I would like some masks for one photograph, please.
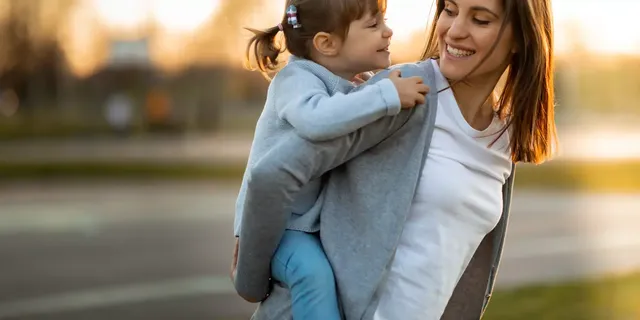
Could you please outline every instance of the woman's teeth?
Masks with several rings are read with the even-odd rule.
[[[448,45],[447,46],[447,52],[452,55],[456,57],[466,57],[474,54],[476,52],[474,51],[470,51],[454,48]]]

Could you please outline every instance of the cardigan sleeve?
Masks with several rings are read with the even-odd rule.
[[[363,86],[361,90],[357,90],[347,93],[338,92],[330,95],[324,83],[309,71],[301,68],[284,68],[273,81],[275,105],[279,117],[291,124],[297,134],[307,139],[317,141],[330,140],[354,131],[384,116],[390,116],[398,114],[401,109],[400,99],[396,88],[390,79],[385,79]]]

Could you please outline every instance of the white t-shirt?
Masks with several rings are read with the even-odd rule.
[[[481,241],[498,224],[503,208],[502,187],[511,173],[508,131],[489,149],[489,144],[493,142],[505,124],[497,116],[488,128],[482,131],[475,130],[464,119],[452,92],[448,90],[439,93],[435,129],[422,175],[386,281],[379,290],[380,301],[373,320],[440,320],[456,285]],[[448,87],[448,82],[440,72],[436,61],[432,60],[435,66],[438,90]]]

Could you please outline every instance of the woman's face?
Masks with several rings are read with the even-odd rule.
[[[464,80],[472,80],[477,78],[498,76],[502,74],[508,65],[515,47],[512,26],[508,24],[499,40],[498,37],[502,23],[506,18],[501,0],[445,0],[444,10],[441,14],[436,26],[436,31],[440,52],[440,69],[445,77],[453,81]],[[487,59],[470,76],[469,74],[488,54],[496,41],[498,41],[496,48]]]

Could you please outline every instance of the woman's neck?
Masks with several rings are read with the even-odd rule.
[[[494,107],[492,99],[489,99],[497,84],[500,76],[489,77],[485,76],[458,82],[452,85],[452,90],[461,112],[463,116],[470,126],[477,130],[482,131],[488,127],[493,119],[494,115]]]

